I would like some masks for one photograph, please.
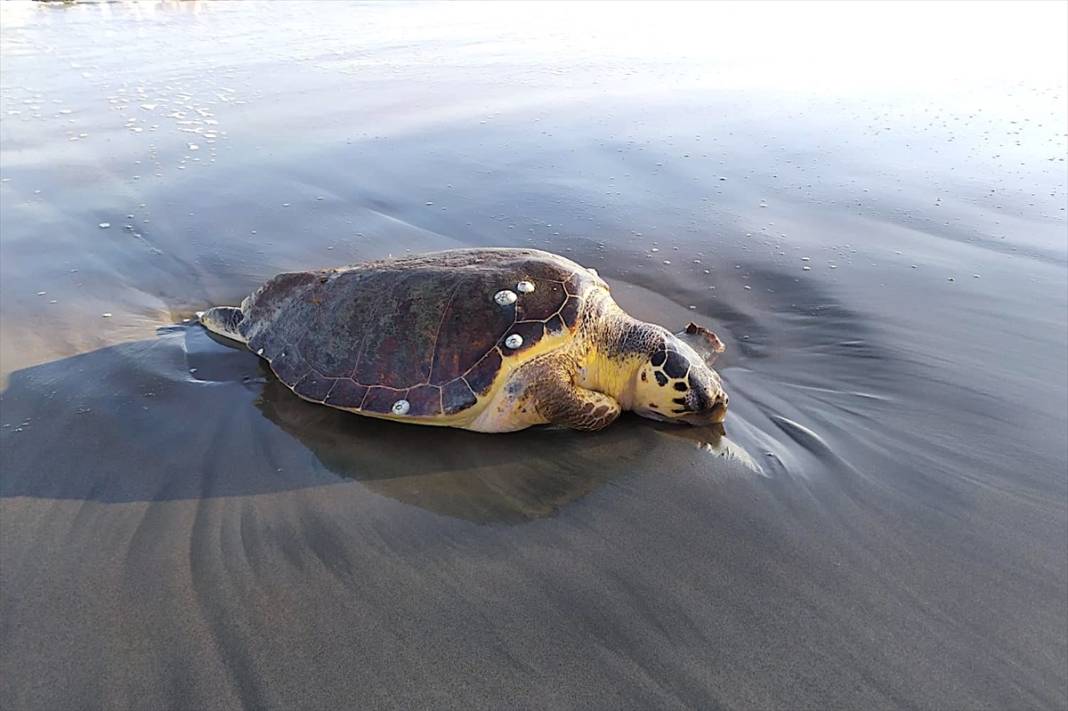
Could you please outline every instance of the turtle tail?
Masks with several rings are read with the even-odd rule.
[[[220,335],[246,344],[246,338],[240,333],[239,326],[244,317],[242,310],[237,307],[222,306],[212,308],[197,314],[200,322],[208,330]]]

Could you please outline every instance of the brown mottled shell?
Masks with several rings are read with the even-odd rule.
[[[279,379],[304,398],[341,408],[388,414],[399,399],[409,402],[408,417],[434,417],[456,414],[474,405],[493,385],[505,359],[521,358],[548,333],[574,332],[583,301],[591,288],[606,286],[603,281],[575,263],[544,251],[517,249],[472,249],[442,252],[325,271],[282,274],[269,281],[243,304],[244,318],[239,327],[250,348],[268,360]],[[517,301],[501,307],[493,297],[501,290],[516,291]],[[503,344],[510,334],[520,334],[523,345],[513,349]],[[519,282],[530,281],[536,288],[527,294],[516,290]]]

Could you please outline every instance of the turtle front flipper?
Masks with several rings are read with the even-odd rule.
[[[544,364],[529,386],[529,393],[537,412],[550,423],[578,430],[594,431],[602,429],[617,419],[622,411],[618,401],[609,395],[582,387],[574,383],[569,369],[551,362]]]
[[[554,392],[537,410],[552,423],[578,430],[596,431],[604,428],[616,420],[621,413],[621,406],[615,399],[602,393],[572,385],[567,391]]]

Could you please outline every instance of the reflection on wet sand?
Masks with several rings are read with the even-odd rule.
[[[738,467],[721,467],[718,474],[725,475],[746,472],[754,474],[764,474],[763,469],[743,447],[726,436],[723,424],[697,428],[670,426],[663,427],[662,432],[665,436],[691,442],[700,450],[710,455],[738,465]]]
[[[550,428],[538,428],[504,437],[434,428],[412,433],[410,427],[353,416],[302,401],[270,375],[256,404],[266,417],[303,443],[327,469],[341,476],[355,479],[376,493],[443,514],[483,522],[510,522],[544,517],[617,477],[624,477],[635,461],[659,445],[662,437],[677,437],[694,442],[707,453],[742,465],[741,469],[710,460],[708,476],[736,475],[746,467],[757,469],[746,453],[724,436],[722,426],[699,428],[651,423],[628,415],[598,436]]]
[[[434,428],[417,428],[360,417],[302,401],[270,374],[256,405],[265,417],[306,446],[326,469],[342,477],[357,480],[376,493],[444,514],[477,521],[518,521],[546,516],[626,471],[627,463],[647,447],[649,436],[635,422],[626,422],[603,437],[591,437],[561,430],[530,431],[511,436],[496,436]]]

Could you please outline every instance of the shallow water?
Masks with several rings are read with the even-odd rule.
[[[820,5],[617,6],[249,4],[4,5],[0,41],[0,447],[0,706],[7,708],[451,707],[1062,708],[1068,703],[1068,266],[1064,6]],[[274,273],[433,249],[486,245],[539,246],[597,268],[630,313],[676,329],[692,319],[713,327],[728,346],[718,365],[732,399],[724,428],[682,429],[628,417],[595,436],[547,429],[496,437],[367,420],[298,401],[249,353],[220,342],[184,320],[207,304],[234,303]]]

